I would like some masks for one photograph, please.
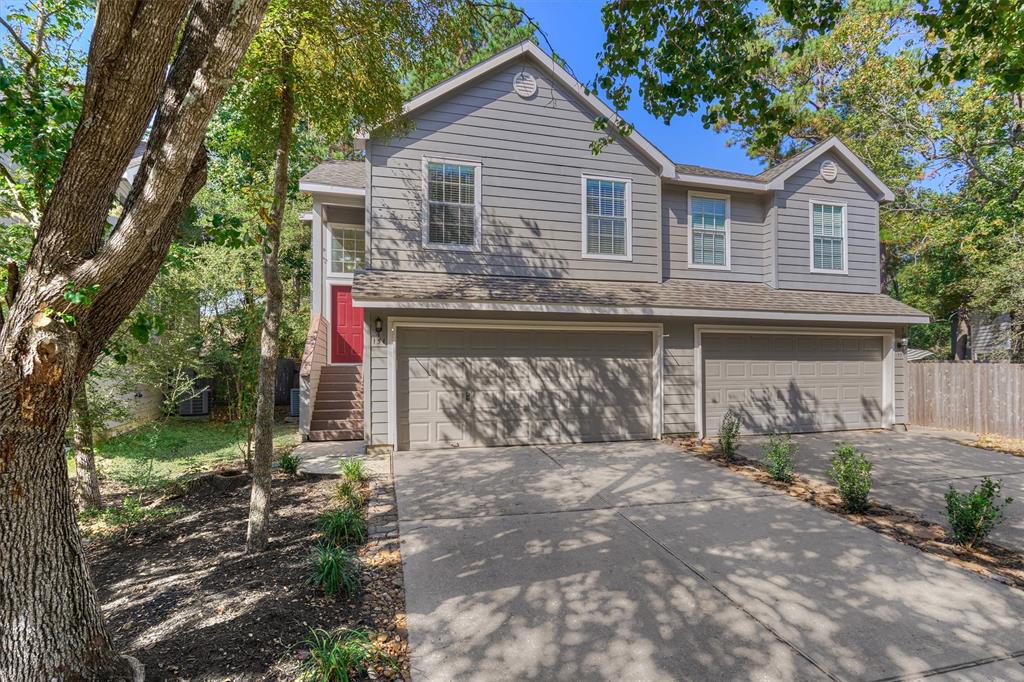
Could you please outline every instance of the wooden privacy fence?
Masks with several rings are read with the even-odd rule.
[[[968,363],[907,363],[907,386],[908,420],[910,424],[1001,435],[1013,438],[1024,438],[1024,365],[997,363],[990,364]]]

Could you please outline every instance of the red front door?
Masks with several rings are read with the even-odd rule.
[[[332,330],[331,363],[358,363],[362,361],[363,353],[363,308],[353,307],[351,286],[331,286],[332,306]]]

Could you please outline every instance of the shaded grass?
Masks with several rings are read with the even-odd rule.
[[[132,477],[148,460],[152,460],[152,474],[158,477],[176,477],[186,473],[204,470],[228,462],[240,462],[243,457],[246,434],[240,423],[219,423],[173,418],[169,418],[147,424],[128,432],[96,444],[97,466],[104,476],[129,484]],[[288,447],[296,444],[296,426],[287,424],[274,424],[274,449]],[[73,472],[73,460],[69,457],[69,467]]]

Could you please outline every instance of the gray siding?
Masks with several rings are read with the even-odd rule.
[[[765,202],[761,197],[751,194],[691,189],[667,184],[663,186],[662,201],[663,225],[663,274],[665,278],[700,279],[751,282],[764,282],[765,262]],[[690,191],[698,193],[727,194],[730,198],[731,270],[722,270],[689,267],[688,195]]]
[[[660,240],[659,176],[638,153],[622,144],[611,144],[595,157],[588,146],[597,135],[593,130],[593,116],[571,95],[548,80],[538,68],[526,67],[538,81],[538,93],[526,100],[511,91],[512,78],[524,67],[513,65],[459,91],[415,115],[415,130],[393,140],[373,140],[369,150],[372,170],[370,190],[371,220],[371,268],[521,276],[656,281],[660,278]],[[422,160],[424,156],[481,162],[482,240],[480,253],[421,247]],[[581,177],[584,173],[632,180],[632,261],[582,259],[582,216]]]
[[[564,316],[557,319],[597,320],[601,319],[617,322],[642,321],[661,321],[664,326],[663,359],[663,433],[667,435],[695,433],[697,429],[694,421],[695,384],[694,379],[694,319],[573,316]],[[387,433],[387,348],[371,331],[368,357],[369,369],[368,391],[365,398],[368,404],[366,431],[371,445],[388,444]],[[894,385],[895,423],[906,423],[906,359],[904,353],[896,353],[894,365]],[[478,313],[432,313],[423,311],[417,317],[493,319],[494,314]],[[503,319],[521,319],[552,320],[552,316],[532,314],[509,314],[498,316]],[[369,326],[376,317],[381,317],[387,330],[387,316],[385,312],[367,309],[365,317]],[[898,339],[906,330],[897,328],[895,334]],[[786,326],[767,322],[774,326]],[[707,320],[700,323],[714,323]]]
[[[906,351],[894,350],[893,376],[894,384],[893,398],[894,406],[894,424],[907,424],[906,382],[907,366]],[[907,334],[907,328],[896,328],[894,334],[896,340]]]
[[[830,152],[805,166],[786,182],[785,189],[777,192],[775,198],[778,233],[777,240],[778,287],[788,289],[803,289],[860,293],[876,293],[880,291],[879,254],[878,202],[869,187],[849,171],[844,162]],[[848,251],[848,274],[810,273],[810,239],[809,200],[827,203],[845,203],[847,207]],[[819,166],[827,158],[831,158],[839,167],[839,176],[832,184],[819,177]]]
[[[664,320],[664,331],[665,337],[663,343],[664,362],[663,375],[663,433],[668,434],[689,434],[697,431],[694,421],[694,381],[693,322],[688,320]]]

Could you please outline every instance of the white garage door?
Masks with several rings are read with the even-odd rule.
[[[652,398],[652,338],[650,332],[555,330],[509,330],[400,328],[398,333],[397,376],[398,448],[403,449],[424,449],[460,446],[586,442],[651,438],[653,431]]]
[[[705,420],[707,434],[717,434],[724,412],[731,408],[739,414],[745,432],[764,433],[830,431],[882,427],[885,421],[882,381],[883,373],[882,341],[880,337],[775,334],[706,334],[702,335],[702,352],[704,360]]]

